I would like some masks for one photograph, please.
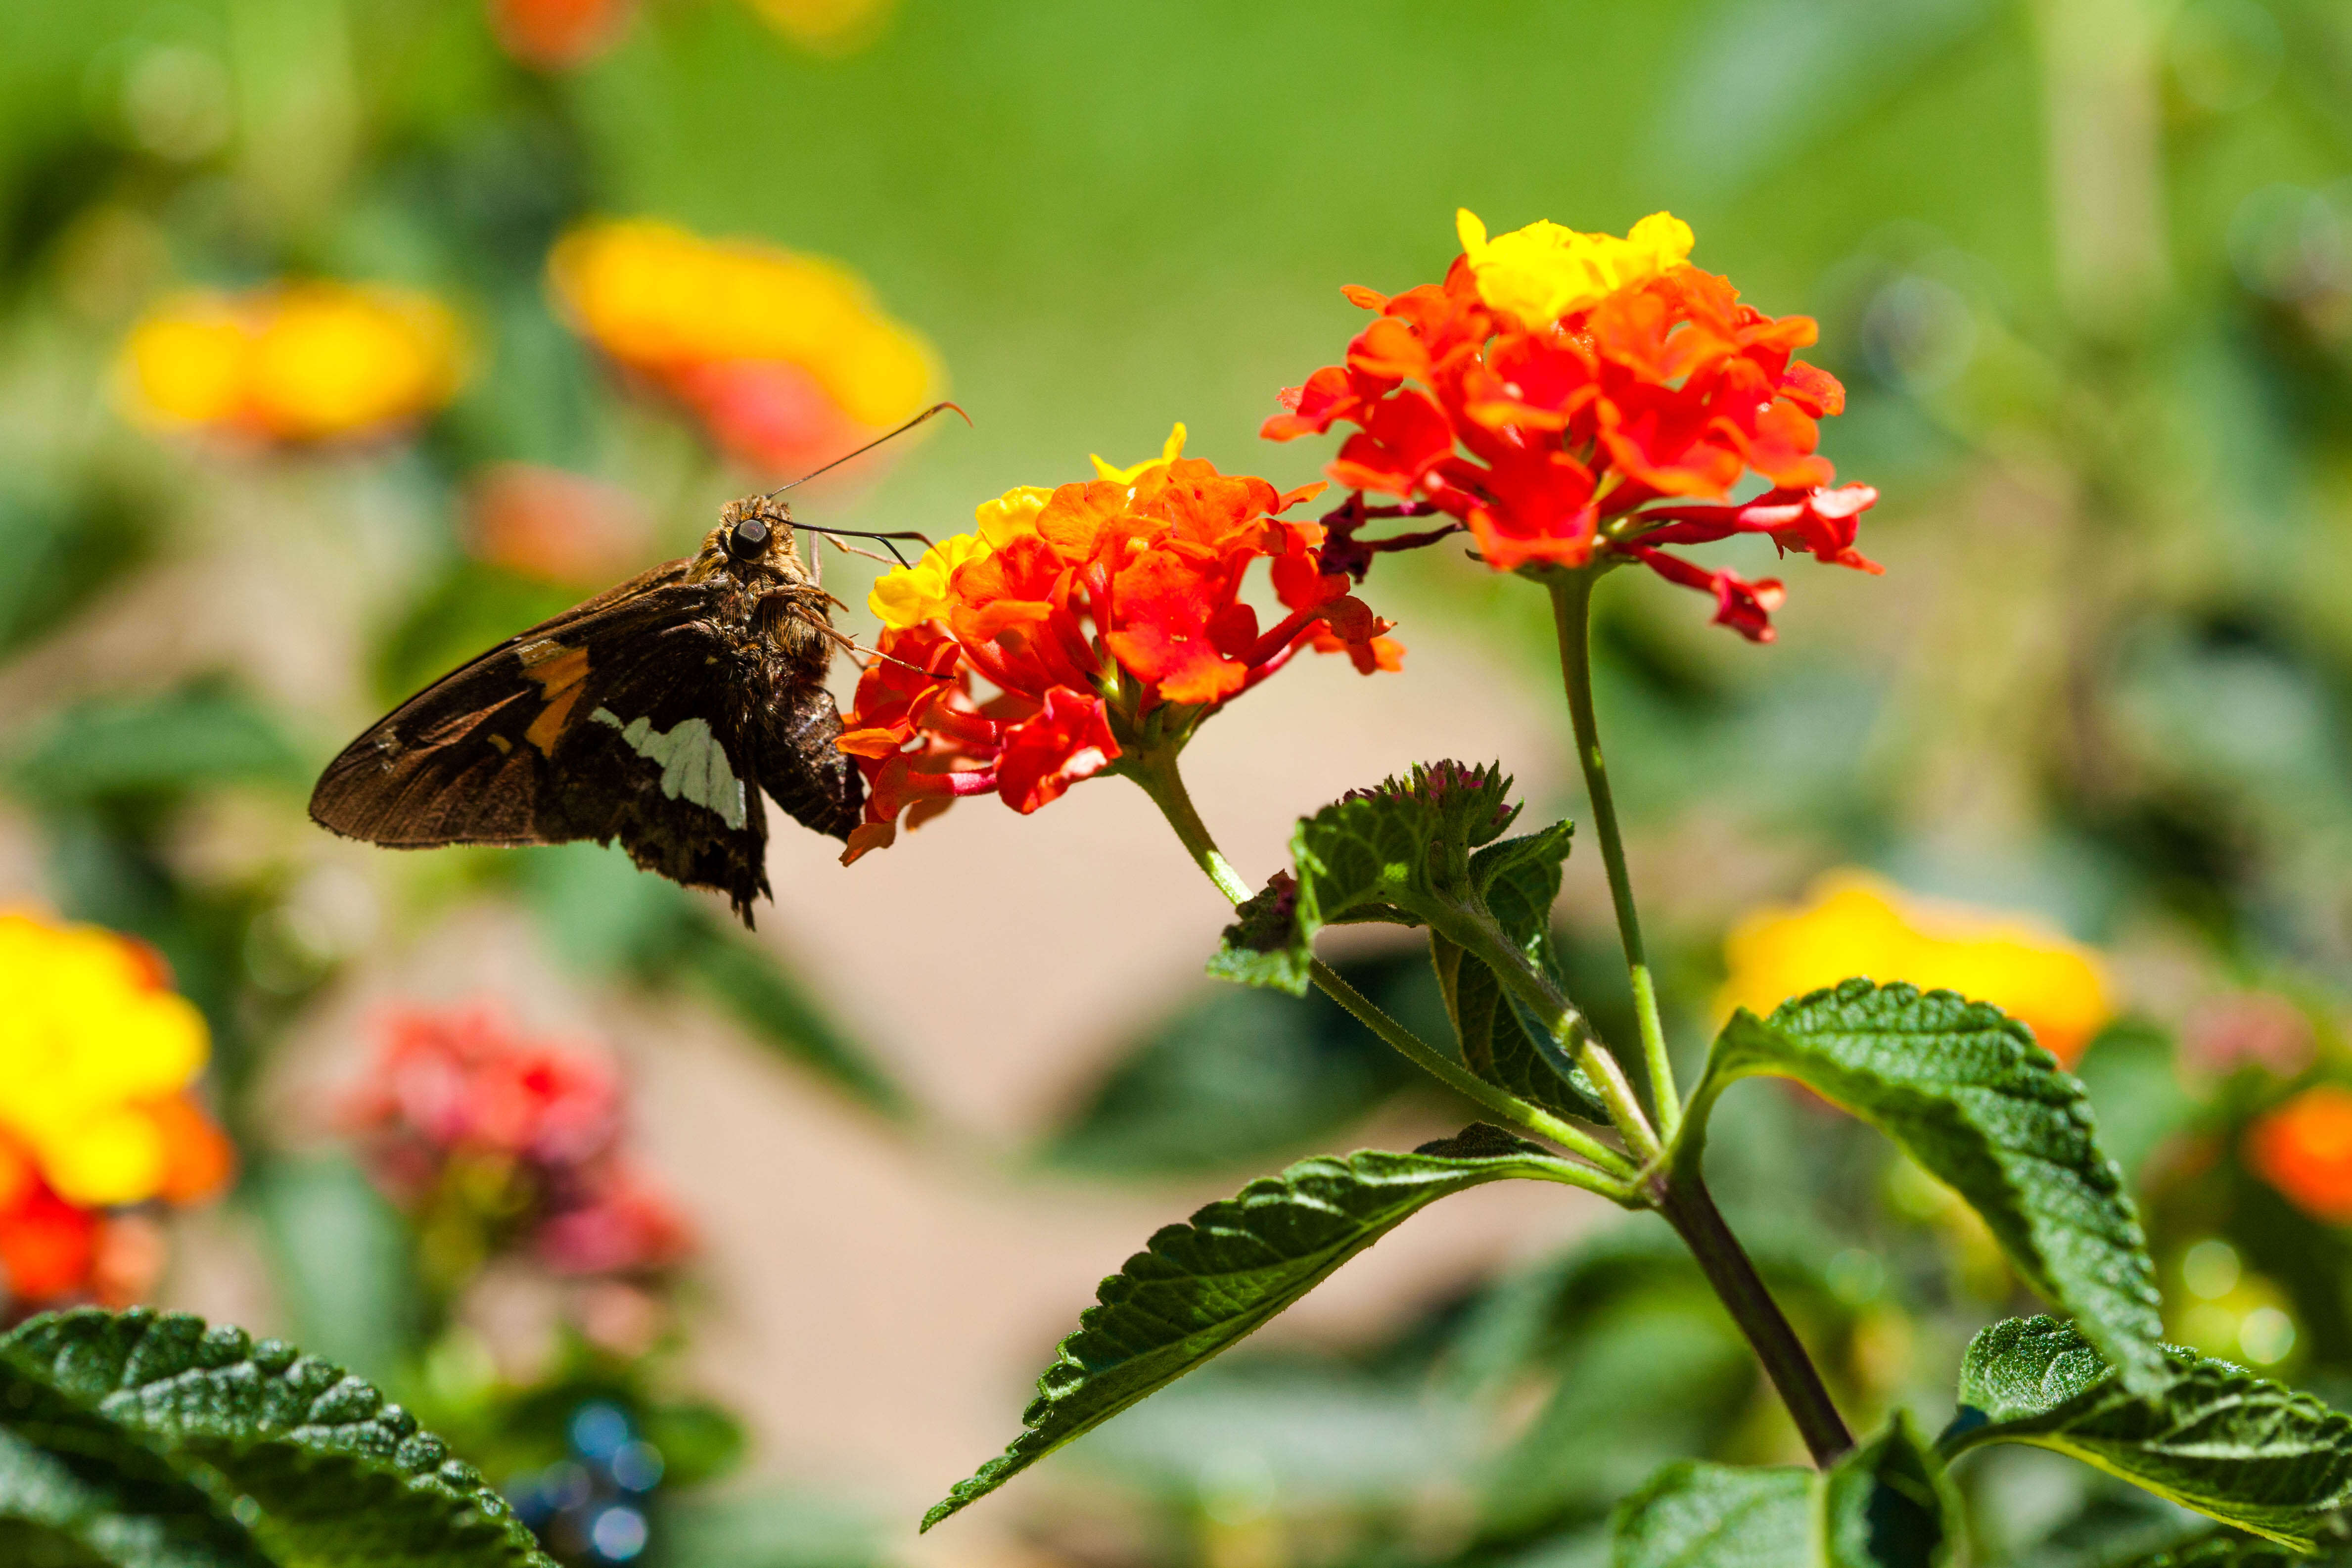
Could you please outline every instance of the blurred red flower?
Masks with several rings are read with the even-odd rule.
[[[1768,642],[1782,585],[1703,568],[1658,548],[1759,532],[1829,563],[1877,572],[1853,546],[1859,517],[1877,497],[1864,485],[1831,489],[1834,470],[1816,451],[1819,418],[1842,410],[1844,392],[1832,376],[1791,357],[1817,335],[1808,317],[1770,318],[1740,302],[1728,281],[1687,265],[1691,231],[1666,214],[1653,215],[1623,239],[1538,224],[1493,240],[1466,210],[1458,216],[1464,247],[1444,281],[1390,297],[1351,287],[1347,297],[1377,317],[1350,344],[1346,358],[1282,395],[1286,412],[1266,420],[1262,434],[1278,441],[1355,425],[1328,473],[1349,488],[1422,500],[1466,525],[1490,567],[1505,572],[1540,563],[1575,568],[1611,550],[1717,598],[1717,622]],[[1732,505],[1729,493],[1750,472],[1770,482],[1769,493]]]
[[[1104,477],[1049,491],[1026,486],[979,508],[979,531],[951,539],[878,582],[869,602],[886,626],[845,722],[840,748],[858,758],[869,784],[866,822],[853,833],[845,862],[893,841],[900,818],[916,826],[961,795],[993,793],[1015,811],[1031,813],[1140,746],[1179,746],[1208,714],[1272,674],[1302,648],[1346,652],[1362,672],[1400,668],[1402,651],[1339,573],[1321,567],[1322,526],[1279,516],[1323,487],[1282,493],[1262,479],[1222,475],[1210,462],[1181,458],[1181,426],[1160,459],[1121,471],[1097,462]],[[1287,613],[1269,628],[1242,595],[1249,567],[1267,561],[1275,596]],[[995,689],[986,700],[974,695],[974,677]]]
[[[665,1268],[691,1250],[690,1228],[655,1185],[628,1164],[622,1150],[625,1105],[621,1079],[608,1060],[585,1047],[523,1036],[493,1005],[477,1005],[442,1009],[404,1008],[389,1016],[376,1059],[344,1107],[344,1124],[359,1137],[377,1180],[395,1200],[416,1209],[451,1201],[478,1208],[480,1227],[517,1230],[551,1266],[567,1272],[626,1272]]]

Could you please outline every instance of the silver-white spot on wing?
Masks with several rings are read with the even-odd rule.
[[[682,798],[715,811],[730,828],[740,829],[748,820],[748,803],[744,784],[733,773],[727,755],[707,721],[699,717],[688,718],[667,731],[654,732],[649,719],[641,716],[625,723],[608,709],[598,707],[590,719],[620,731],[622,739],[637,753],[662,767],[661,788],[669,798]]]

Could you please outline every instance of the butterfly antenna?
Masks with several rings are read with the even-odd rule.
[[[793,526],[806,531],[826,535],[871,539],[883,542],[901,566],[908,564],[891,541],[910,540],[921,542],[928,550],[933,543],[922,531],[910,530],[884,532],[842,529],[796,521]]]
[[[952,401],[942,401],[932,405],[894,429],[766,494],[772,499],[917,427],[942,412],[951,410],[966,419],[968,426],[971,424],[969,415]]]

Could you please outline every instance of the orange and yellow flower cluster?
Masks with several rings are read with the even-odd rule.
[[[561,305],[576,328],[619,364],[692,410],[723,449],[764,472],[815,468],[911,416],[931,397],[938,375],[930,351],[910,330],[881,312],[861,280],[835,265],[752,242],[714,242],[651,220],[589,224],[561,240],[551,260],[551,278]]]
[[[450,310],[428,296],[389,287],[308,280],[237,293],[192,292],[165,300],[136,323],[123,346],[120,382],[131,415],[152,426],[283,443],[361,439],[396,430],[444,406],[463,380],[461,335]]]
[[[161,961],[144,945],[98,928],[58,924],[21,912],[0,915],[0,1284],[14,1303],[44,1302],[92,1290],[113,1211],[152,1202],[177,1205],[197,1202],[221,1189],[234,1163],[229,1145],[191,1090],[208,1054],[207,1030],[196,1008],[172,990]]]
[[[1341,423],[1357,426],[1328,471],[1339,484],[1423,501],[1467,525],[1489,566],[1507,572],[1533,564],[1583,566],[1598,551],[1613,552],[1717,598],[1717,621],[1765,642],[1782,584],[1706,569],[1663,549],[1758,532],[1826,562],[1876,572],[1853,548],[1860,515],[1877,497],[1864,485],[1832,489],[1833,468],[1816,451],[1819,418],[1840,412],[1844,392],[1833,377],[1792,357],[1817,335],[1808,317],[1770,318],[1742,303],[1727,281],[1688,265],[1692,230],[1665,213],[1645,218],[1626,237],[1583,234],[1542,222],[1496,238],[1466,210],[1456,220],[1463,248],[1444,280],[1391,297],[1353,287],[1346,294],[1377,319],[1350,342],[1345,363],[1318,370],[1263,428],[1273,440],[1322,433]],[[1750,471],[1773,488],[1742,505],[1727,499]]]
[[[1223,475],[1208,461],[1183,458],[1180,425],[1159,459],[1119,470],[1095,459],[1099,478],[1051,489],[1024,486],[978,508],[976,532],[951,538],[878,581],[868,602],[885,627],[839,745],[857,758],[869,784],[866,822],[854,831],[845,860],[893,842],[900,817],[916,826],[961,796],[993,793],[1017,812],[1031,813],[1140,745],[1179,745],[1203,717],[1273,673],[1303,647],[1346,652],[1363,673],[1400,668],[1402,652],[1341,573],[1324,570],[1322,526],[1280,516],[1321,490],[1319,485],[1284,494],[1261,479]],[[1264,559],[1285,616],[1269,628],[1241,596],[1250,567]],[[995,692],[976,698],[975,677]]]
[[[2098,956],[2045,922],[2023,915],[1920,900],[1864,873],[1846,869],[1820,879],[1802,906],[1765,910],[1740,921],[1726,941],[1728,974],[1720,1003],[1725,1014],[1740,1005],[1764,1015],[1783,1001],[1860,974],[1880,984],[1907,982],[1927,989],[1946,988],[1992,1005],[2032,1027],[2037,1039],[2064,1064],[2071,1064],[2116,1012],[2111,988]]]

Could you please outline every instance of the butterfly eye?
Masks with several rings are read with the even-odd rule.
[[[761,554],[767,547],[771,535],[770,528],[764,521],[755,516],[739,521],[730,536],[729,546],[730,552],[738,558],[749,560]]]

